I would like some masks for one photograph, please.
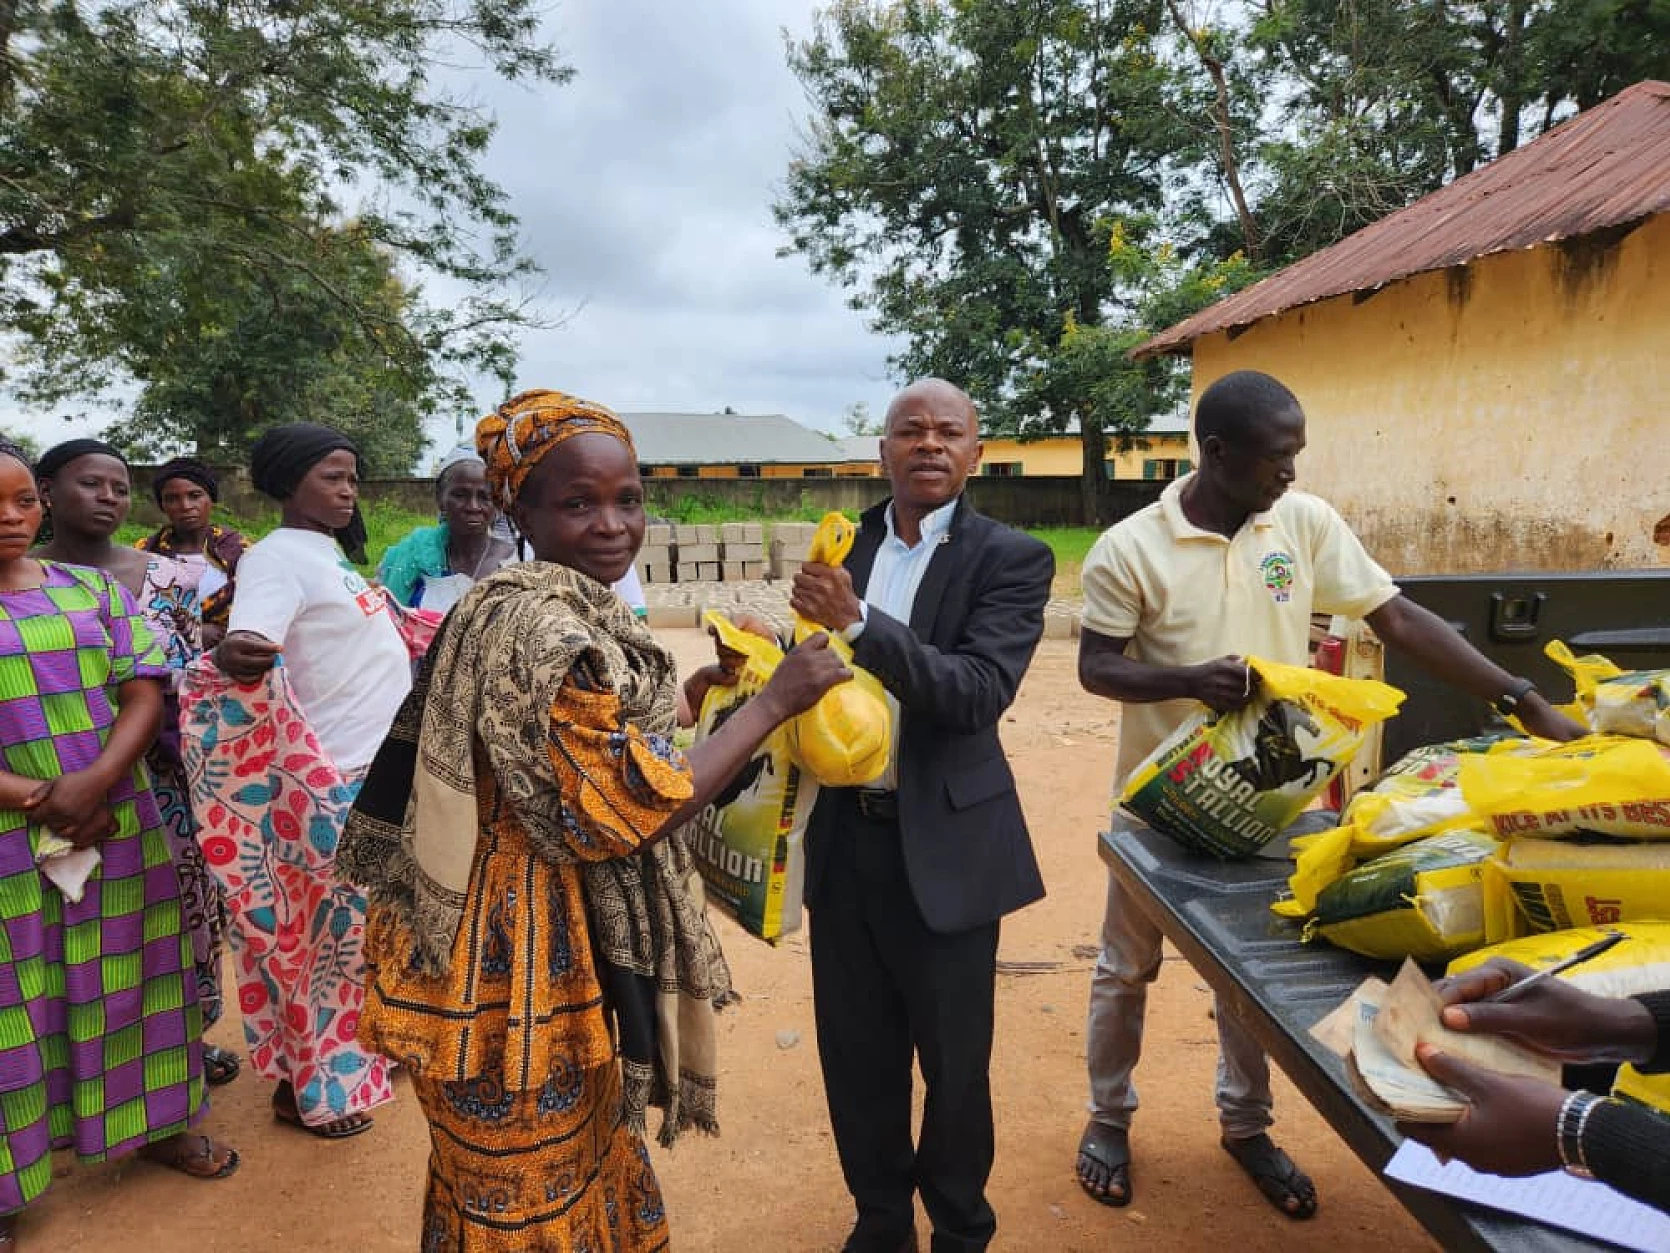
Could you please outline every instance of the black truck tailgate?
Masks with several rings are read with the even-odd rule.
[[[1545,695],[1559,704],[1571,698],[1572,682],[1542,651],[1548,642],[1561,638],[1577,654],[1600,653],[1627,670],[1670,667],[1670,569],[1602,572],[1411,577],[1397,580],[1405,594],[1457,627],[1478,649],[1511,673],[1533,679]],[[1495,717],[1488,706],[1427,676],[1407,660],[1387,650],[1384,678],[1409,695],[1403,711],[1386,726],[1382,760],[1390,764],[1414,747],[1480,733]]]

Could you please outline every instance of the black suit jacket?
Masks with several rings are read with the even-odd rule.
[[[1043,884],[998,730],[1041,636],[1054,568],[1053,553],[1042,542],[978,514],[963,497],[926,570],[907,625],[872,607],[855,647],[855,661],[872,672],[899,701],[897,798],[901,841],[910,888],[929,928],[945,934],[989,923],[1044,896]],[[824,871],[832,842],[855,837],[842,821],[852,813],[840,789],[825,788],[814,807],[807,834],[806,902],[814,910],[824,901]],[[884,502],[863,514],[857,539],[846,564],[861,598],[886,529]]]

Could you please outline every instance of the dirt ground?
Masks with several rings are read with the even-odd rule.
[[[1134,1131],[1136,1201],[1127,1209],[1102,1208],[1080,1192],[1071,1170],[1085,1102],[1084,1020],[1092,946],[1098,934],[1106,881],[1095,846],[1114,758],[1117,710],[1082,693],[1075,680],[1073,643],[1046,641],[1003,728],[1048,888],[1046,900],[1005,921],[999,958],[1015,972],[1000,974],[994,1078],[998,1152],[989,1194],[999,1216],[998,1253],[1071,1253],[1147,1247],[1205,1253],[1233,1240],[1239,1252],[1435,1247],[1387,1191],[1278,1073],[1278,1137],[1313,1175],[1321,1195],[1321,1212],[1309,1223],[1293,1223],[1271,1209],[1218,1146],[1211,1092],[1217,1042],[1204,982],[1173,954],[1150,1001],[1146,1055],[1137,1077],[1145,1102]],[[207,1127],[239,1148],[243,1166],[231,1180],[201,1183],[132,1159],[87,1170],[61,1160],[57,1184],[23,1219],[22,1245],[64,1253],[143,1249],[196,1253],[290,1253],[319,1249],[408,1253],[415,1248],[428,1135],[403,1079],[369,1134],[343,1142],[324,1142],[275,1124],[268,1111],[271,1085],[246,1072],[216,1092]],[[668,1202],[674,1248],[697,1253],[835,1253],[852,1221],[823,1106],[813,1032],[809,964],[803,936],[773,949],[720,922],[743,1004],[722,1020],[721,1138],[683,1140],[672,1153],[654,1151]],[[701,664],[707,645],[700,632],[666,633],[684,664]],[[241,1027],[232,1013],[211,1032],[216,1043],[241,1050]]]

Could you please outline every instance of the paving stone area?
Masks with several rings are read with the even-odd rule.
[[[691,582],[648,584],[644,587],[650,627],[675,628],[698,626],[703,613],[709,609],[728,614],[741,610],[756,613],[782,630],[789,623],[788,586],[782,579],[737,582]],[[1044,637],[1050,639],[1078,638],[1082,602],[1073,598],[1054,598],[1046,605]]]

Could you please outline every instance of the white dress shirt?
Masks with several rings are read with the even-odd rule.
[[[894,506],[890,503],[885,514],[886,534],[876,553],[860,610],[861,619],[842,633],[849,642],[856,642],[867,622],[868,610],[872,607],[907,625],[911,618],[917,593],[935,550],[946,541],[958,501],[954,499],[923,517],[919,526],[920,540],[913,546],[906,543],[895,530]],[[898,733],[900,704],[890,691],[888,695],[889,712],[894,730],[888,766],[882,775],[868,787],[883,790],[896,790],[897,783]]]

